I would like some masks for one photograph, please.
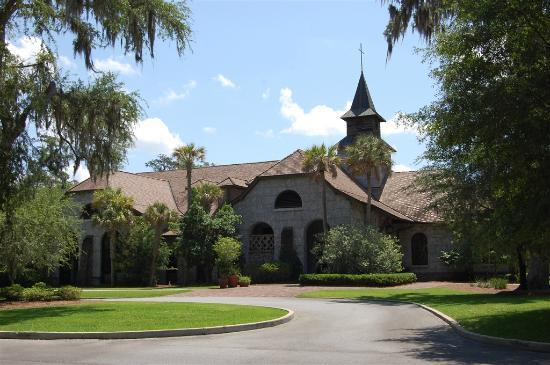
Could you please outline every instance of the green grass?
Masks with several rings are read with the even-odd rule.
[[[146,298],[163,296],[183,293],[191,291],[188,289],[163,289],[141,288],[119,288],[107,289],[103,288],[101,289],[83,289],[81,297],[83,299],[95,299],[118,298]]]
[[[415,302],[432,307],[456,319],[463,327],[474,332],[492,336],[544,342],[550,342],[550,296],[526,296],[471,293],[441,288],[433,288],[431,289],[373,289],[325,290],[303,293],[299,297],[308,298],[343,298],[368,300],[379,299]]]
[[[221,304],[191,303],[175,303],[118,302],[114,303],[100,303],[51,307],[31,308],[0,310],[0,331],[36,331],[59,332],[89,332],[151,330],[188,328],[227,325],[261,321],[280,317],[288,313],[281,309],[253,306]]]

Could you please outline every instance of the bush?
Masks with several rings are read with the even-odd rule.
[[[316,255],[319,259],[320,266],[324,272],[346,274],[387,273],[394,273],[402,270],[402,254],[400,245],[395,237],[381,233],[376,229],[370,226],[340,225],[331,229],[322,237],[321,244],[314,249]]]
[[[46,283],[40,282],[35,284],[31,288],[27,288],[23,289],[22,295],[22,299],[26,301],[49,301],[57,299],[55,295],[55,289],[47,287]]]
[[[291,271],[290,266],[286,263],[279,261],[270,261],[262,264],[253,270],[252,276],[255,282],[260,283],[270,283],[285,282],[289,280]]]
[[[492,288],[502,290],[502,289],[506,289],[507,285],[508,282],[506,278],[498,277],[491,277],[493,278],[477,280],[476,282],[476,286],[483,288]]]
[[[20,285],[18,284],[14,284],[0,290],[0,296],[4,297],[6,300],[11,301],[18,301],[22,300],[23,296],[23,292],[24,288]]]
[[[394,286],[412,283],[416,281],[418,277],[413,273],[391,273],[387,274],[302,274],[299,279],[299,283],[302,285],[315,285],[338,286],[372,286],[381,287]]]
[[[239,285],[241,284],[250,285],[251,283],[251,278],[248,276],[240,276],[239,279]]]
[[[221,276],[227,276],[233,274],[237,272],[236,263],[239,258],[241,254],[241,245],[239,241],[233,238],[229,237],[220,237],[213,246],[213,249],[216,254],[216,258],[215,262],[217,266]]]
[[[64,300],[79,300],[81,297],[82,289],[72,286],[64,286],[60,288],[58,288],[55,292],[55,294],[59,299]]]

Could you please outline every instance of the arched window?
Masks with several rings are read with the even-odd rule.
[[[274,258],[274,232],[269,224],[261,222],[254,225],[249,238],[249,245],[247,262],[252,266],[261,264],[268,261],[272,261]]]
[[[422,233],[417,233],[412,236],[411,241],[411,247],[412,265],[428,265],[428,244],[426,235]]]
[[[279,194],[276,199],[275,204],[275,209],[288,208],[298,208],[302,207],[302,202],[301,198],[297,192],[290,190],[286,190]]]

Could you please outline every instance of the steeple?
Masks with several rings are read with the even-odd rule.
[[[351,107],[341,118],[347,123],[347,138],[354,140],[358,134],[373,134],[380,138],[380,122],[385,122],[384,118],[377,113],[364,76],[363,71],[361,71],[360,77]]]

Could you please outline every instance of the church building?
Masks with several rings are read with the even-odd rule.
[[[224,201],[231,203],[237,213],[244,218],[239,230],[246,263],[252,265],[278,259],[282,243],[294,246],[305,272],[312,272],[316,265],[315,258],[311,253],[315,235],[323,231],[320,184],[302,170],[304,155],[303,150],[296,150],[280,160],[200,167],[192,170],[192,185],[207,183],[217,184],[224,192]],[[418,190],[414,185],[418,171],[384,173],[372,186],[372,221],[379,229],[398,237],[403,253],[403,265],[406,271],[414,272],[422,279],[452,277],[456,270],[440,262],[441,251],[451,248],[451,234],[435,211],[430,209],[430,194]],[[126,194],[133,197],[135,214],[142,214],[148,206],[158,201],[183,214],[187,208],[186,173],[184,170],[132,173],[117,171],[107,179],[86,180],[69,190],[87,213],[94,191],[106,187],[119,188]],[[367,202],[367,182],[364,176],[354,176],[344,169],[338,167],[336,177],[326,172],[328,228],[343,224],[364,224]],[[92,223],[90,214],[83,214],[83,233],[78,273],[85,284],[95,285],[108,281],[108,246],[104,231]],[[360,135],[369,133],[381,139],[380,126],[386,121],[376,110],[362,71],[351,107],[341,118],[347,123],[347,134],[338,144],[339,154]]]

